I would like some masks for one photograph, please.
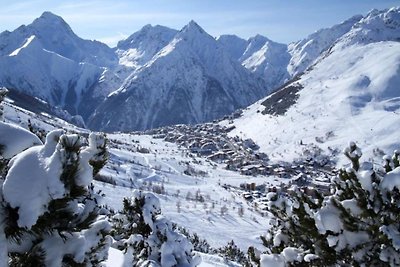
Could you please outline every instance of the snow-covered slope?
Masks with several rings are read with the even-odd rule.
[[[387,10],[381,11],[373,10],[363,18],[353,25],[350,31],[349,31],[340,38],[335,46],[332,50],[339,50],[352,45],[359,44],[367,44],[376,42],[387,41],[400,41],[400,7],[394,7]]]
[[[89,121],[89,126],[94,129],[99,129],[108,131],[119,130],[142,130],[167,125],[183,123],[197,123],[212,120],[232,112],[236,109],[247,105],[266,95],[268,91],[258,79],[236,61],[209,35],[198,25],[193,20],[176,35],[172,41],[159,52],[146,64],[127,78],[121,88],[111,94],[99,107]]]
[[[400,43],[388,41],[363,45],[355,45],[333,52],[296,81],[271,96],[259,101],[247,109],[242,117],[234,121],[236,128],[231,134],[253,138],[270,157],[275,160],[291,160],[307,156],[307,152],[317,152],[317,147],[322,148],[326,154],[335,154],[335,150],[342,150],[350,140],[356,141],[368,157],[373,155],[377,148],[390,152],[399,147],[397,134],[400,123],[400,91],[398,85],[400,81]],[[269,99],[274,99],[272,103]]]
[[[287,45],[274,42],[261,35],[257,35],[248,39],[247,41],[240,38],[234,35],[223,35],[217,38],[218,43],[235,59],[239,61],[243,66],[265,81],[265,86],[269,88],[273,89],[283,84],[285,80],[290,78],[287,71],[287,66],[290,59],[290,55],[287,49]]]
[[[132,189],[141,189],[149,192],[154,188],[162,185],[165,189],[164,193],[156,194],[160,200],[163,213],[170,220],[185,228],[191,233],[197,233],[201,239],[205,239],[214,249],[225,245],[232,239],[245,252],[249,246],[262,247],[260,237],[267,229],[269,219],[261,214],[259,210],[255,209],[252,202],[245,200],[242,196],[243,190],[238,189],[241,183],[255,183],[259,185],[276,186],[281,183],[276,176],[246,176],[236,172],[226,170],[224,165],[215,163],[191,153],[187,148],[144,134],[130,134],[115,133],[107,135],[109,156],[106,166],[102,169],[98,181],[93,181],[96,189],[101,191],[106,195],[103,203],[116,210],[122,209],[122,201],[124,197],[132,197]],[[4,118],[6,122],[17,123],[26,130],[29,119],[35,129],[47,132],[61,128],[70,133],[77,133],[81,135],[89,135],[87,130],[78,128],[59,119],[45,114],[35,114],[14,105],[7,98],[4,104]],[[205,266],[238,266],[233,264],[223,264],[221,259],[215,256],[203,255],[210,264]],[[189,167],[196,172],[189,175],[184,171]],[[117,266],[114,258],[110,258],[109,266]],[[194,198],[198,193],[204,198],[201,202]],[[243,208],[243,215],[238,211]],[[285,183],[291,180],[285,179]]]
[[[132,67],[139,67],[143,65],[147,62],[158,52],[170,42],[174,37],[178,31],[170,28],[158,25],[154,26],[150,25],[145,25],[142,29],[128,37],[127,39],[118,42],[117,48],[117,52],[119,56],[120,60],[120,64]]]
[[[239,60],[243,55],[244,51],[246,51],[246,47],[248,46],[248,42],[245,40],[235,35],[221,35],[216,39],[219,44],[231,55],[231,57],[239,61]]]
[[[304,71],[315,62],[315,61],[321,54],[323,52],[331,47],[337,40],[339,38],[349,31],[353,26],[353,25],[359,21],[363,18],[361,15],[357,15],[341,23],[330,28],[321,29],[310,35],[306,38],[297,42],[289,44],[288,49],[289,53],[291,54],[291,58],[287,68],[290,75],[293,77],[300,73]]]
[[[265,37],[258,35],[249,39],[247,48],[239,60],[245,67],[261,77],[266,81],[266,85],[270,88],[275,88],[283,84],[286,80],[290,78],[287,71],[287,66],[290,59],[290,55],[287,50],[287,45],[274,42]]]

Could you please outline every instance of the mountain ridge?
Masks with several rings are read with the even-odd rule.
[[[222,36],[215,38],[209,34],[194,21],[191,21],[179,31],[158,25],[154,26],[146,25],[139,31],[118,43],[117,47],[113,49],[96,41],[84,40],[75,35],[67,23],[60,17],[49,12],[45,12],[27,26],[23,25],[12,32],[6,31],[0,34],[0,85],[17,89],[66,110],[72,115],[80,115],[88,126],[98,130],[118,130],[117,124],[110,128],[103,126],[113,123],[113,119],[99,118],[113,108],[111,99],[119,95],[118,110],[126,100],[135,102],[135,112],[116,118],[120,120],[141,115],[159,113],[158,107],[170,107],[157,116],[149,115],[124,126],[124,130],[141,130],[173,123],[199,123],[223,117],[238,108],[243,108],[265,96],[292,78],[302,73],[320,61],[335,49],[342,49],[360,42],[378,42],[370,36],[379,36],[380,29],[395,41],[399,7],[380,11],[373,11],[364,16],[358,15],[330,28],[322,29],[297,42],[287,45],[274,42],[264,36],[258,35],[245,40],[233,35]],[[170,113],[172,106],[185,98],[180,108]],[[357,36],[367,36],[361,41]],[[344,47],[335,46],[340,42]],[[167,118],[166,113],[172,116]]]
[[[230,135],[251,138],[275,161],[295,160],[302,157],[319,158],[335,158],[341,149],[351,140],[357,141],[368,157],[376,157],[379,150],[392,151],[399,148],[395,133],[399,122],[400,92],[397,85],[400,81],[400,8],[394,8],[378,12],[373,11],[357,22],[316,59],[315,63],[278,91],[248,107],[240,118],[230,121],[223,121],[221,125],[228,125],[235,128]],[[262,131],[268,127],[269,131]]]
[[[246,70],[237,62],[231,59],[228,55],[219,45],[214,38],[208,35],[196,22],[192,21],[177,33],[172,41],[162,49],[148,62],[141,68],[140,72],[133,72],[123,85],[105,100],[91,118],[88,125],[95,128],[118,129],[129,130],[129,125],[136,126],[135,130],[142,130],[167,125],[165,121],[170,124],[185,123],[192,124],[214,119],[232,112],[237,108],[257,100],[260,96],[264,94],[261,83],[253,82],[252,74]],[[126,118],[120,118],[117,114],[126,113],[135,114],[128,119],[128,127],[125,123]],[[249,83],[249,87],[253,87],[254,93],[247,91],[240,84],[245,82]],[[112,114],[116,117],[103,116],[102,114]],[[143,105],[137,103],[138,98]],[[118,111],[112,110],[115,106]],[[171,117],[165,117],[167,113]]]

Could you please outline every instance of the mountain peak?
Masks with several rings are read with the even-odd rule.
[[[117,48],[122,50],[126,50],[134,48],[144,51],[145,50],[149,53],[153,55],[155,53],[170,42],[173,38],[177,32],[176,30],[163,26],[159,25],[154,25],[148,24],[143,26],[140,30],[134,33],[127,38],[118,42]],[[148,51],[152,49],[152,52]]]
[[[260,48],[268,42],[272,42],[268,38],[262,35],[258,34],[253,37],[250,37],[248,40],[249,45],[252,46],[258,47]]]
[[[383,20],[386,24],[390,24],[394,22],[395,21],[399,21],[400,19],[400,7],[394,7],[380,11],[376,9],[372,9],[364,18],[362,21],[365,22],[369,22],[374,19],[379,19]]]
[[[63,19],[62,17],[55,14],[49,11],[44,11],[41,16],[34,21],[35,22],[42,21],[46,23],[54,23],[68,25]]]
[[[47,34],[55,33],[58,35],[62,33],[66,33],[70,35],[75,35],[69,25],[65,22],[63,18],[48,11],[45,11],[40,17],[35,19],[29,26],[39,31],[44,31],[49,33]]]
[[[250,39],[259,40],[267,41],[268,39],[268,38],[262,35],[258,34],[254,35],[256,36],[250,38]]]
[[[390,41],[398,41],[400,38],[400,7],[392,7],[394,8],[386,9],[381,11],[374,9],[369,12],[366,16],[357,21],[347,33],[340,38],[336,44],[334,49],[342,49],[349,46],[356,44],[360,45],[363,44],[363,45],[375,42]]]
[[[182,32],[196,32],[205,33],[204,29],[198,24],[193,20],[191,20],[187,25],[183,27]]]
[[[44,11],[40,17],[40,18],[55,19],[61,19],[61,20],[63,19],[59,16],[49,11]]]
[[[146,32],[151,30],[156,27],[151,24],[147,24],[143,26],[139,31],[145,31]]]

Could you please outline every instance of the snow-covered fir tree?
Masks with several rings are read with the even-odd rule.
[[[93,176],[93,168],[89,163],[99,160],[98,155],[106,154],[104,135],[92,133],[89,137],[89,146],[83,146],[82,138],[77,135],[67,135],[61,130],[54,130],[47,135],[45,144],[26,148],[41,142],[38,138],[28,131],[12,124],[1,123],[1,128],[3,135],[0,142],[6,141],[6,145],[0,154],[3,159],[12,158],[2,172],[0,192],[1,198],[0,215],[2,219],[0,227],[0,266],[97,266],[106,259],[111,239],[108,234],[111,227],[105,216],[101,216],[102,208],[98,205],[101,198],[99,192],[95,193],[91,184]]]
[[[332,195],[323,197],[319,195],[311,197],[299,188],[293,188],[291,193],[285,194],[269,193],[269,207],[274,217],[271,221],[272,226],[268,233],[263,239],[267,249],[266,253],[259,255],[252,250],[251,258],[261,266],[400,266],[400,168],[397,167],[387,173],[384,167],[374,169],[371,163],[360,163],[361,151],[353,142],[343,152],[351,161],[352,167],[340,170],[339,175],[333,179]],[[394,162],[389,162],[392,167]],[[396,159],[396,153],[392,158]]]
[[[179,266],[183,267],[196,266],[199,264],[199,258],[193,254],[193,246],[185,236],[174,230],[173,224],[162,215],[158,198],[151,193],[144,192],[140,190],[133,190],[133,198],[125,198],[123,202],[124,206],[122,211],[114,216],[114,225],[113,234],[115,239],[117,240],[116,245],[119,249],[124,249],[125,257],[124,266],[157,266],[168,267]]]

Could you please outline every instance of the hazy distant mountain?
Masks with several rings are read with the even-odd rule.
[[[220,43],[226,51],[230,54],[232,58],[239,61],[239,60],[243,55],[248,45],[247,41],[235,35],[222,35],[217,38],[218,43]]]

